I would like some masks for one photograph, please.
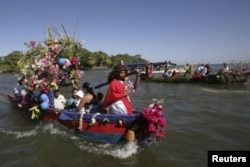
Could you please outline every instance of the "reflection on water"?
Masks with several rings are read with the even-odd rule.
[[[244,150],[250,147],[250,141],[248,137],[250,134],[250,114],[249,101],[250,89],[249,84],[243,85],[208,85],[147,83],[141,82],[138,90],[130,96],[134,108],[140,111],[150,104],[153,98],[160,99],[164,99],[164,108],[168,123],[166,131],[166,137],[159,145],[155,144],[144,150],[137,150],[135,143],[129,143],[125,145],[118,145],[94,143],[81,138],[73,132],[62,126],[57,123],[42,123],[31,121],[17,110],[11,107],[5,95],[11,93],[16,81],[15,75],[5,74],[0,74],[0,130],[1,140],[0,144],[1,150],[0,155],[1,157],[0,162],[1,166],[77,166],[81,165],[88,166],[120,166],[143,167],[157,166],[162,167],[171,166],[187,166],[194,167],[207,166],[207,150]],[[108,71],[86,71],[82,83],[86,81],[96,85],[106,81]],[[66,97],[70,96],[71,88],[65,86],[62,90]],[[107,85],[95,91],[107,92]],[[135,79],[131,77],[132,82]]]

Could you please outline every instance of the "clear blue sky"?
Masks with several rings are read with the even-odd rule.
[[[235,61],[243,61],[250,60],[250,0],[69,0],[0,0],[0,19],[1,23],[0,40],[0,56],[5,56],[15,50],[25,51],[28,49],[22,44],[31,40],[39,41],[46,38],[46,27],[48,24],[61,30],[61,24],[64,25],[69,35],[73,35],[75,28],[77,27],[76,39],[86,41],[83,46],[92,52],[97,51],[103,51],[110,55],[123,54],[127,53],[131,55],[140,54],[144,58],[152,62],[170,60],[178,64],[193,63],[191,64],[204,63],[219,63]]]

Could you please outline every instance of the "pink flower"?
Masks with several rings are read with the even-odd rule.
[[[31,42],[30,40],[30,46],[31,48],[35,48],[36,43],[33,39]]]
[[[153,124],[149,124],[149,132],[156,133],[156,129],[157,130],[155,126]]]
[[[158,125],[161,127],[165,127],[167,124],[165,118],[161,117],[163,118],[159,118],[158,121]]]
[[[76,65],[78,60],[77,61],[77,57],[73,56],[73,58],[72,56],[70,60],[71,64],[72,65]]]
[[[147,120],[148,124],[148,131],[154,135],[154,139],[155,141],[159,141],[163,138],[165,137],[165,133],[164,128],[165,128],[167,124],[164,116],[163,115],[163,107],[156,103],[145,109],[144,110],[142,113],[142,116]]]
[[[60,53],[60,50],[59,45],[55,44],[57,45],[54,45],[51,49],[51,53],[54,55],[56,55]]]

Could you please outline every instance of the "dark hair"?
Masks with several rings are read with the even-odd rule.
[[[104,96],[102,92],[98,92],[97,95],[99,101],[102,101],[103,97]]]
[[[75,90],[78,91],[79,89],[75,87],[73,88],[72,89],[72,94]]]
[[[85,82],[85,84],[84,82],[82,88],[83,86],[83,90],[84,88],[90,93],[93,95],[95,94],[94,91],[93,87],[92,86],[89,82]]]
[[[112,80],[117,79],[119,79],[119,75],[121,71],[125,71],[126,75],[127,74],[127,70],[126,66],[119,64],[117,65],[116,65],[110,73],[109,73],[107,81],[109,84]]]
[[[83,87],[82,85],[83,89],[85,88],[89,93],[93,95],[93,99],[91,100],[91,104],[94,104],[98,102],[98,98],[96,94],[95,95],[94,90],[92,86],[89,82],[87,82],[83,83]]]
[[[55,89],[54,92],[55,93],[56,92],[60,92],[60,90],[59,89]]]

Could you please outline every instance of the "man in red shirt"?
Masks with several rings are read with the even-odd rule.
[[[116,66],[115,66],[113,70],[110,73],[108,77],[108,81],[109,85],[106,95],[102,104],[102,108],[105,109],[109,107],[111,113],[124,114],[131,114],[133,113],[133,109],[128,95],[133,92],[133,90],[137,89],[139,82],[140,78],[140,74],[137,70],[136,75],[135,83],[134,83],[133,87],[129,86],[125,80],[127,76],[127,70],[125,66],[120,64]]]

